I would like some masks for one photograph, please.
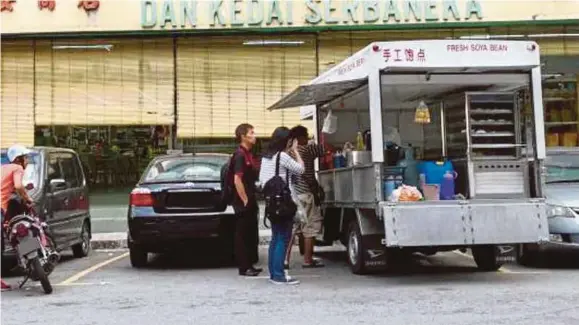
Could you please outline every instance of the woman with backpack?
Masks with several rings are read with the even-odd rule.
[[[285,127],[279,127],[274,130],[269,144],[262,157],[259,179],[266,202],[265,217],[271,222],[272,236],[268,256],[268,264],[270,275],[270,282],[277,284],[300,284],[297,280],[285,275],[284,264],[285,254],[292,230],[295,214],[297,207],[291,197],[290,183],[291,175],[301,175],[304,171],[304,163],[298,151],[298,142],[294,139],[290,142],[290,130]],[[292,159],[288,152],[292,153],[297,159]]]

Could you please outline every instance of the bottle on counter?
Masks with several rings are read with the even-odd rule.
[[[396,188],[396,184],[395,179],[391,174],[390,176],[388,176],[384,184],[385,198],[388,201],[393,192]]]
[[[396,189],[401,186],[404,182],[403,176],[401,175],[396,175],[395,180],[395,189]]]
[[[419,176],[419,189],[423,191],[426,184],[426,175],[424,173],[420,173]]]
[[[455,191],[455,184],[456,172],[446,171],[444,175],[443,174],[443,179],[441,184],[440,195],[440,199],[443,200],[452,200],[454,199]]]
[[[356,144],[356,150],[359,151],[364,151],[365,149],[364,141],[363,137],[362,132],[358,131],[357,133]]]
[[[414,153],[413,148],[410,144],[404,151],[404,159],[400,160],[397,165],[400,167],[404,167],[404,183],[407,185],[417,187],[419,182],[417,162],[414,158]]]

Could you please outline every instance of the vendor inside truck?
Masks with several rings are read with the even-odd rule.
[[[416,253],[431,254],[441,251],[470,248],[479,270],[493,271],[515,256],[504,256],[505,252],[516,251],[508,248],[521,243],[538,243],[548,240],[547,222],[540,170],[545,156],[539,52],[536,43],[524,41],[430,41],[418,41],[373,43],[305,85],[299,87],[269,108],[274,109],[312,105],[317,136],[338,149],[320,162],[318,180],[325,192],[323,206],[325,240],[340,239],[347,248],[348,261],[354,273],[363,273],[395,263],[400,254]],[[392,57],[397,53],[405,53],[405,49],[411,49],[421,57]]]

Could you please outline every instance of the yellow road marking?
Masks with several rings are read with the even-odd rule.
[[[107,265],[122,259],[128,256],[129,256],[129,251],[125,253],[107,260],[95,265],[88,268],[78,273],[59,283],[58,285],[68,285],[93,272]]]

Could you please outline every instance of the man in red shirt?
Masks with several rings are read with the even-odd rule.
[[[263,270],[260,268],[255,268],[252,264],[258,260],[258,208],[255,185],[258,173],[251,151],[256,142],[256,138],[253,126],[249,124],[240,124],[235,131],[236,140],[240,144],[233,157],[232,162],[232,168],[234,175],[233,183],[235,190],[232,204],[236,217],[235,246],[235,254],[238,266],[239,275],[244,276],[256,276]]]
[[[28,194],[22,181],[25,169],[28,163],[28,156],[31,151],[23,146],[19,145],[13,145],[8,149],[7,154],[10,164],[2,165],[1,170],[1,184],[0,189],[2,224],[2,232],[4,229],[3,225],[5,217],[13,217],[9,215],[8,206],[13,194],[18,194],[23,201],[27,204],[31,204],[32,200]],[[10,286],[1,279],[1,284],[2,290],[10,289]]]

